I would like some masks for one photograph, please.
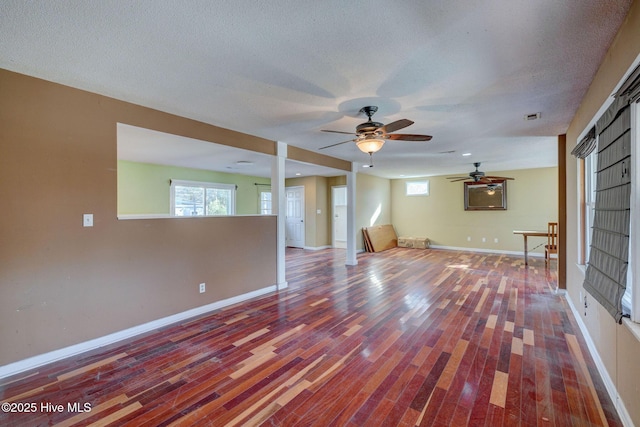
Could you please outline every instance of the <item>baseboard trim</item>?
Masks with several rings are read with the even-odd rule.
[[[327,249],[331,249],[333,247],[330,245],[326,245],[324,246],[314,247],[304,246],[303,249],[308,250],[316,251],[319,250]]]
[[[430,245],[430,249],[437,249],[452,250],[472,252],[487,253],[493,253],[518,256],[523,256],[523,251],[510,251],[494,249],[475,248],[461,247],[455,247],[439,245]],[[528,252],[528,257],[537,257],[544,258],[544,254]]]
[[[614,403],[619,416],[625,427],[633,427],[634,425],[632,420],[624,404],[617,391],[615,384],[609,374],[598,352],[595,344],[590,335],[585,323],[584,323],[579,312],[566,292],[563,296],[567,302],[581,331],[591,355],[596,365],[598,372],[602,378],[610,398]]]
[[[277,285],[277,290],[283,290],[287,288],[288,288],[288,282],[286,281],[282,282],[279,282]]]
[[[273,285],[258,290],[219,301],[159,319],[101,337],[15,362],[0,367],[0,379],[7,377],[73,356],[145,333],[213,311],[276,291],[278,286]]]

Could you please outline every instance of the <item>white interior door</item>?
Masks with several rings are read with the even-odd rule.
[[[286,242],[286,246],[303,248],[305,243],[304,205],[304,189],[303,185],[298,187],[286,187],[286,234],[285,238]]]
[[[332,245],[335,248],[346,248],[347,242],[347,189],[344,185],[337,187],[332,187],[332,204],[333,208],[332,223],[333,234]]]

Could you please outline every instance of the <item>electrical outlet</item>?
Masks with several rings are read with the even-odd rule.
[[[93,227],[93,214],[83,214],[83,227]]]
[[[498,238],[494,238],[494,243],[499,243],[499,239]]]
[[[206,284],[204,283],[200,283],[199,286],[199,291],[200,293],[204,293],[206,290]]]
[[[467,241],[470,242],[471,241],[471,237],[469,236],[467,236]]]
[[[584,316],[587,316],[588,303],[587,299],[587,295],[585,293],[584,296]]]
[[[486,242],[486,238],[484,237],[482,237],[482,242],[485,243]]]

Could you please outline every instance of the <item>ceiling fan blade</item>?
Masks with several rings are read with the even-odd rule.
[[[320,130],[323,132],[335,133],[344,134],[355,135],[355,133],[351,132],[347,132],[331,130]]]
[[[492,176],[485,176],[485,178],[487,178],[491,180],[513,180],[515,179],[510,177]]]
[[[321,150],[329,148],[340,145],[350,142],[354,141],[352,140],[349,140],[341,142],[326,146],[318,148]]]
[[[412,121],[407,119],[402,119],[388,124],[378,129],[379,130],[386,134],[387,133],[396,131],[402,129],[411,125],[415,122]]]
[[[471,178],[467,177],[450,177],[446,179],[451,179],[450,183],[451,182],[455,182],[468,180]]]
[[[389,134],[384,137],[391,140],[417,141],[430,141],[433,137],[429,135],[407,134]]]

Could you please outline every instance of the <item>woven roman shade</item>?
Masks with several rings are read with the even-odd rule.
[[[583,159],[590,155],[595,149],[597,144],[595,126],[593,126],[581,141],[574,148],[571,152],[571,154],[578,158]]]
[[[598,143],[596,181],[596,196],[590,255],[583,287],[619,322],[623,318],[621,301],[626,289],[626,280],[628,265],[630,218],[631,174],[631,134],[630,129],[631,117],[628,99],[626,103],[615,101],[597,122]]]
[[[604,112],[597,125],[600,131],[607,127],[615,119],[622,109],[634,102],[640,100],[640,64],[632,72],[614,95],[614,101],[608,110]],[[593,152],[597,145],[596,134],[601,132],[596,132],[596,126],[593,126],[571,152],[571,154],[578,158],[583,159]]]
[[[618,90],[614,96],[620,99],[625,99],[626,97],[626,102],[630,104],[631,103],[637,101],[640,97],[640,65],[638,65],[625,81]]]

